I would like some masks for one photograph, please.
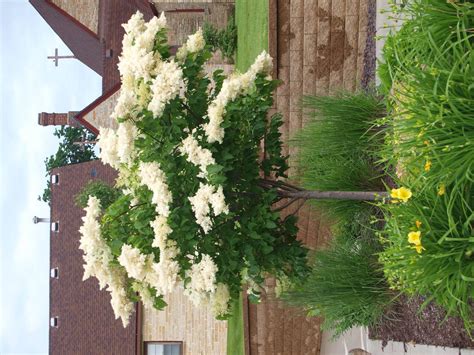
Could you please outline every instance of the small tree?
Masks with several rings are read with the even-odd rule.
[[[195,305],[210,302],[216,317],[226,317],[230,298],[237,298],[245,281],[257,297],[259,287],[268,273],[287,280],[301,279],[307,275],[306,250],[296,238],[296,217],[290,216],[282,219],[273,205],[283,199],[290,199],[282,208],[296,201],[312,198],[333,198],[374,199],[384,197],[386,192],[328,192],[306,191],[285,182],[287,166],[286,159],[281,153],[280,128],[282,124],[281,114],[267,118],[278,81],[271,79],[272,60],[264,51],[246,73],[235,73],[227,78],[218,70],[210,78],[204,74],[203,65],[212,56],[200,30],[189,38],[187,43],[180,48],[175,58],[171,57],[167,41],[164,16],[145,23],[141,14],[136,13],[124,27],[126,32],[119,66],[122,82],[120,96],[113,115],[119,123],[117,131],[101,129],[99,139],[102,161],[119,170],[118,186],[127,191],[102,213],[99,199],[90,196],[82,229],[81,249],[85,252],[85,278],[94,275],[111,294],[113,310],[126,326],[134,301],[141,299],[145,307],[164,308],[163,297],[180,285]]]
[[[49,179],[52,169],[62,166],[77,163],[89,161],[97,158],[94,152],[94,146],[91,144],[83,144],[79,145],[74,143],[82,140],[86,141],[92,141],[96,139],[95,135],[86,129],[82,127],[79,128],[67,126],[63,126],[55,131],[53,135],[60,139],[59,147],[56,153],[45,159],[46,175],[47,179],[47,186],[40,197],[39,195],[37,200],[49,203],[50,205],[51,195],[51,184]]]

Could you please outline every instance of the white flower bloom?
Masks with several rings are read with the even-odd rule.
[[[147,186],[153,193],[152,202],[156,205],[156,209],[157,213],[165,217],[168,217],[170,212],[170,205],[172,201],[172,196],[170,191],[166,182],[166,177],[164,173],[160,168],[160,166],[158,163],[154,162],[147,163],[141,162],[139,168],[139,175],[142,184]]]
[[[200,27],[197,32],[189,36],[186,43],[187,50],[191,53],[195,53],[202,50],[205,46],[205,41],[203,35],[202,29]]]
[[[151,85],[152,98],[148,106],[148,109],[153,112],[155,117],[160,117],[164,110],[166,104],[177,96],[185,87],[182,70],[174,60],[169,62],[162,62],[157,64],[157,74]]]
[[[211,301],[212,312],[215,317],[227,315],[228,311],[228,306],[230,299],[230,294],[227,285],[222,283],[218,283],[215,292],[210,295]]]
[[[121,318],[123,327],[127,327],[129,323],[129,319],[134,310],[134,303],[130,301],[127,295],[126,290],[122,287],[109,287],[108,290],[111,295],[111,303],[116,319]]]
[[[225,197],[223,192],[223,188],[224,187],[220,186],[218,188],[214,190],[213,194],[209,197],[209,201],[213,209],[214,215],[217,216],[223,213],[228,215],[229,211],[227,204],[225,202]]]
[[[156,247],[162,249],[166,248],[166,244],[168,235],[171,234],[172,230],[169,226],[166,217],[158,215],[153,222],[149,222],[154,231],[155,237],[152,244],[152,247]]]
[[[134,282],[133,287],[134,290],[138,292],[139,295],[145,309],[153,309],[154,307],[154,299],[149,289],[150,285],[148,283],[144,282]]]
[[[197,224],[201,226],[206,234],[212,229],[212,221],[209,215],[210,213],[210,208],[212,205],[214,215],[217,216],[223,213],[228,215],[229,209],[225,202],[225,195],[224,197],[222,186],[217,187],[210,185],[200,183],[200,186],[194,197],[188,197],[195,215]]]
[[[185,293],[193,303],[196,306],[208,300],[209,294],[216,292],[216,274],[218,270],[217,266],[209,255],[203,254],[200,262],[192,265],[191,269],[187,271],[187,276],[190,277],[190,282],[186,286]]]
[[[135,157],[136,153],[134,148],[134,142],[138,135],[138,131],[134,124],[129,121],[124,122],[119,124],[117,132],[117,153],[121,163],[125,164],[130,165]]]
[[[133,15],[132,15],[128,22],[124,24],[122,24],[122,26],[125,30],[126,34],[129,34],[135,37],[137,36],[145,30],[145,22],[143,18],[143,14],[138,11]]]
[[[100,234],[100,226],[98,219],[100,212],[100,202],[95,196],[90,196],[87,207],[85,208],[86,214],[83,218],[83,224],[80,228],[81,239],[79,248],[84,251],[84,274],[83,281],[92,276],[97,278],[99,282],[99,288],[101,289],[108,285],[107,290],[111,295],[111,303],[116,319],[120,317],[125,328],[128,324],[130,316],[134,309],[134,305],[128,298],[125,289],[126,285],[125,272],[122,268],[115,266],[111,266],[110,262],[114,259],[110,249]]]
[[[191,133],[189,136],[182,141],[182,144],[179,148],[179,150],[182,155],[186,155],[187,161],[199,167],[201,171],[203,177],[207,177],[207,166],[215,164],[215,161],[210,150],[200,147],[198,142]]]
[[[138,280],[143,281],[149,269],[150,265],[150,259],[138,249],[124,243],[121,250],[121,254],[118,258],[120,265],[124,267],[130,277]]]
[[[264,50],[256,59],[254,63],[246,73],[242,74],[234,74],[224,80],[221,89],[219,93],[209,106],[208,113],[209,122],[203,125],[207,138],[207,142],[212,143],[217,142],[222,143],[224,135],[224,130],[221,126],[225,112],[225,108],[228,103],[233,101],[238,97],[236,96],[247,94],[252,87],[258,73],[269,73],[272,68],[272,59]]]
[[[128,116],[137,102],[134,92],[130,89],[125,88],[127,87],[122,87],[120,91],[118,99],[113,112],[111,115],[111,117],[117,120],[119,118],[124,118]]]
[[[163,295],[171,293],[174,289],[177,283],[180,281],[179,274],[180,269],[179,264],[175,259],[179,255],[179,250],[176,245],[176,241],[168,240],[166,248],[160,249],[160,259],[159,263],[152,263],[151,270],[146,276],[146,280],[151,286],[155,288],[158,294]]]
[[[100,127],[99,130],[98,142],[97,144],[100,149],[99,156],[101,160],[104,164],[108,164],[114,168],[118,168],[120,163],[117,144],[118,144],[118,139],[116,134],[114,130],[109,128]]]
[[[251,66],[248,71],[250,73],[255,77],[258,73],[263,73],[270,74],[273,68],[273,64],[271,56],[264,50],[255,60],[253,64]]]

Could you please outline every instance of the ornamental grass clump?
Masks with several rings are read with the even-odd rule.
[[[385,187],[382,178],[384,169],[375,163],[378,159],[376,154],[380,140],[377,134],[380,129],[373,124],[385,114],[385,103],[373,93],[359,92],[354,93],[346,92],[339,92],[331,96],[309,96],[304,98],[303,105],[309,121],[302,130],[295,135],[289,143],[298,148],[296,160],[297,173],[302,186],[308,189],[354,191],[384,191]],[[311,202],[320,207],[323,212],[337,220],[350,220],[355,212],[361,209],[373,209],[372,205],[362,201],[334,200],[316,200]]]
[[[384,155],[385,161],[394,166],[398,166],[399,175],[404,175],[405,180],[410,179],[424,189],[438,190],[443,185],[452,190],[463,190],[465,184],[474,180],[474,93],[472,85],[474,74],[474,34],[471,30],[474,26],[474,4],[470,2],[455,2],[419,0],[408,3],[402,13],[407,19],[398,33],[388,36],[384,51],[384,62],[381,66],[380,71],[386,90],[390,95],[387,101],[389,115],[380,122],[386,127],[387,149]]]
[[[396,294],[390,291],[376,254],[382,250],[371,226],[371,214],[358,214],[353,221],[339,226],[330,244],[327,249],[319,250],[314,253],[311,273],[307,280],[283,293],[282,298],[291,305],[300,306],[307,310],[310,316],[322,316],[324,320],[322,326],[324,330],[332,330],[336,338],[354,326],[375,326],[389,314],[390,305],[395,301]]]
[[[286,196],[297,190],[283,182],[261,178],[260,173],[273,179],[284,178],[287,166],[282,156],[279,129],[282,123],[280,115],[267,116],[277,82],[269,77],[273,60],[264,52],[258,56],[248,71],[225,76],[218,70],[209,78],[203,68],[211,54],[200,30],[190,37],[172,58],[167,42],[165,17],[155,18],[146,23],[138,12],[124,25],[125,33],[119,67],[122,85],[113,116],[118,121],[118,130],[101,128],[99,137],[100,159],[119,171],[116,186],[124,192],[104,210],[97,196],[89,197],[81,233],[80,247],[84,252],[84,280],[91,276],[98,278],[100,286],[110,292],[113,310],[126,327],[135,301],[141,300],[145,307],[161,309],[166,306],[164,296],[180,288],[195,305],[210,305],[216,318],[228,317],[230,300],[238,298],[245,280],[260,286],[266,274],[297,280],[307,275],[306,250],[296,238],[295,217],[282,218],[271,207],[279,198],[279,189],[284,186]],[[260,157],[260,143],[264,137],[264,156]]]

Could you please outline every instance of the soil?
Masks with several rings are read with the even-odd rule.
[[[410,298],[402,296],[399,303],[393,308],[393,319],[383,321],[378,327],[369,329],[369,338],[373,339],[382,340],[384,346],[386,346],[388,341],[397,341],[407,343],[432,345],[444,347],[463,348],[474,348],[474,340],[470,339],[461,319],[457,317],[450,317],[445,320],[446,313],[442,308],[431,303],[420,312],[420,307],[425,299],[421,297]]]

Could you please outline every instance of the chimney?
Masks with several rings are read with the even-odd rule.
[[[77,127],[79,126],[78,122],[77,122],[74,117],[79,112],[75,111],[70,111],[67,113],[50,113],[42,112],[38,114],[38,124],[43,126],[56,125],[62,125],[60,126],[67,125]]]

